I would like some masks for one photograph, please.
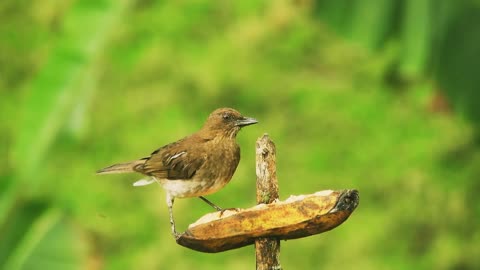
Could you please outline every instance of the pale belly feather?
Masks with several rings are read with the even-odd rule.
[[[211,194],[219,190],[226,185],[230,181],[220,180],[215,181],[209,180],[210,181],[186,180],[175,180],[157,179],[160,184],[171,196],[179,198],[194,197],[202,196]]]

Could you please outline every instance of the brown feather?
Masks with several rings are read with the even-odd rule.
[[[204,164],[206,160],[206,157],[204,143],[208,140],[202,140],[195,134],[181,140],[163,147],[153,152],[143,165],[136,168],[136,171],[148,175],[154,176],[160,179],[164,179],[175,180],[180,179],[187,180],[192,178],[195,174]]]
[[[136,172],[135,167],[140,166],[144,164],[146,160],[144,159],[139,159],[141,160],[136,160],[134,161],[116,164],[107,167],[99,170],[95,173],[100,174],[112,174],[123,173],[127,173]]]

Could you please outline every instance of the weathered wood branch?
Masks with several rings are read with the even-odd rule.
[[[270,204],[279,199],[278,182],[276,175],[276,148],[274,143],[270,139],[266,133],[256,141],[256,170],[257,182],[256,180],[257,194],[256,199],[258,204]],[[280,251],[280,241],[278,238],[260,237],[255,240],[256,266],[256,270],[280,270],[281,267],[279,259]]]

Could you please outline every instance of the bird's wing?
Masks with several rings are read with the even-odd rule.
[[[135,169],[144,174],[153,176],[162,179],[176,180],[177,179],[191,179],[195,174],[204,164],[206,160],[206,155],[202,153],[193,155],[192,150],[188,151],[183,143],[174,143],[165,146],[153,152],[151,155],[146,161],[144,165]]]

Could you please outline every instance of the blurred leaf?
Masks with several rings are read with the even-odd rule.
[[[68,127],[71,134],[75,137],[79,139],[85,136],[86,134],[89,121],[87,120],[89,119],[88,110],[93,100],[95,94],[97,77],[95,68],[93,67],[86,71],[87,75],[83,76],[83,82],[79,83],[79,88],[83,89],[83,93],[76,99],[72,109]]]
[[[316,11],[319,15],[321,17],[337,31],[342,34],[346,35],[350,34],[351,29],[352,17],[352,11],[354,7],[351,0],[339,0],[335,1],[327,0],[322,0],[317,3],[316,7]]]
[[[354,1],[354,8],[352,14],[351,32],[349,36],[354,40],[365,46],[367,48],[372,50],[378,48],[381,43],[386,39],[386,35],[390,30],[392,26],[393,18],[396,0],[362,0],[358,1]]]
[[[404,77],[409,78],[421,75],[425,70],[427,62],[430,56],[429,53],[432,46],[432,34],[433,30],[432,23],[432,7],[435,3],[429,0],[407,0],[405,6],[405,10],[403,19],[402,38],[403,47],[400,70],[400,71]]]
[[[25,203],[17,199],[14,204],[8,212],[8,218],[2,220],[0,231],[1,235],[0,248],[0,266],[4,266],[6,262],[15,252],[15,250],[23,240],[26,233],[30,230],[30,226],[42,215],[47,208],[46,203],[34,202]]]
[[[24,269],[60,269],[64,270],[77,269],[85,269],[87,247],[85,242],[81,235],[75,232],[67,223],[63,221],[61,213],[58,209],[47,209],[45,205],[29,203],[23,208],[16,209],[17,214],[12,216],[8,226],[2,230],[2,243],[0,246],[0,263],[3,269],[17,270]],[[44,208],[43,212],[40,208]]]
[[[440,84],[441,90],[445,91],[456,109],[473,122],[479,132],[480,130],[480,94],[478,90],[480,83],[480,76],[478,76],[478,70],[480,70],[480,36],[478,32],[480,28],[480,7],[474,6],[471,6],[457,17],[450,26],[440,47],[440,53],[444,56],[437,61],[436,72],[436,77]]]
[[[18,199],[18,190],[16,184],[16,182],[12,181],[12,177],[8,175],[9,176],[0,176],[0,227],[5,223],[11,210],[15,204]]]
[[[86,91],[79,87],[79,83],[86,80],[92,80],[88,71],[105,43],[108,35],[112,30],[127,1],[101,0],[103,1],[78,1],[67,14],[62,36],[58,40],[58,45],[54,48],[48,61],[30,86],[28,96],[23,107],[24,113],[17,140],[12,150],[17,173],[22,180],[29,177],[29,181],[34,180],[34,171],[39,167],[39,162],[45,154],[60,129],[71,114],[73,105],[75,101],[92,95],[91,90]]]

